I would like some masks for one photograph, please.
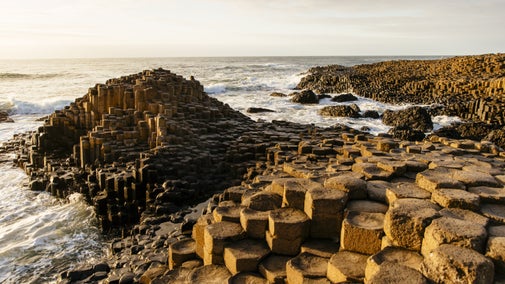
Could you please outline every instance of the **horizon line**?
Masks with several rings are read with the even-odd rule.
[[[173,58],[290,58],[313,57],[315,58],[320,57],[446,57],[469,56],[473,56],[497,54],[501,54],[503,52],[488,52],[490,53],[470,54],[411,54],[389,55],[385,54],[381,55],[264,55],[266,56],[258,55],[244,55],[222,56],[133,56],[111,57],[36,57],[30,58],[26,57],[6,58],[0,58],[0,60],[4,60],[6,61],[11,60],[15,61],[16,60],[78,60],[89,59],[93,60],[104,59],[140,59]]]

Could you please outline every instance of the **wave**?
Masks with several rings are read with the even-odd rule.
[[[6,73],[0,73],[0,80],[19,80],[40,79],[49,79],[63,76],[66,74],[52,73],[44,73],[36,74],[16,73],[12,73],[8,72]]]
[[[0,101],[0,111],[6,111],[9,115],[22,114],[40,114],[44,115],[52,113],[56,110],[61,109],[70,104],[73,100],[50,100],[38,102],[33,102],[23,101],[15,99],[8,99],[10,100]]]
[[[204,87],[204,91],[209,94],[221,94],[226,92],[227,90],[226,85],[222,84],[223,83],[220,83],[216,84],[211,84],[207,86]]]

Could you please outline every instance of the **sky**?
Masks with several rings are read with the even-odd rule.
[[[388,1],[372,0],[157,0],[13,0],[0,3],[0,58],[66,58],[143,57],[217,56],[328,56],[359,55],[461,55],[505,52],[505,0],[394,0]]]

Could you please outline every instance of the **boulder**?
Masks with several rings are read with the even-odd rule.
[[[433,123],[429,114],[424,108],[415,106],[403,110],[395,111],[387,110],[383,113],[382,120],[384,124],[391,126],[408,126],[415,130],[418,130],[424,132],[430,132],[433,128]]]
[[[376,119],[380,118],[380,116],[378,112],[373,110],[368,110],[364,112],[363,115],[364,118],[369,118]]]
[[[315,104],[319,103],[319,99],[318,97],[313,91],[309,90],[304,90],[300,92],[296,92],[290,95],[292,95],[291,101],[295,103],[306,104]]]
[[[354,105],[345,105],[327,106],[323,107],[319,112],[321,115],[325,116],[340,117],[344,117],[359,118],[360,116],[359,112],[360,112],[359,108],[357,105],[353,104]]]
[[[350,93],[345,93],[347,94],[343,94],[335,96],[331,99],[331,101],[336,102],[342,102],[357,101],[358,99],[358,98]]]

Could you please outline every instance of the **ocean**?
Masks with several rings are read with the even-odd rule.
[[[318,115],[318,110],[325,105],[338,104],[326,99],[321,101],[319,105],[301,105],[290,102],[288,97],[279,98],[269,96],[273,91],[289,94],[310,67],[337,64],[348,66],[371,63],[387,60],[412,59],[438,59],[442,57],[362,57],[241,57],[219,58],[140,58],[118,59],[62,59],[40,60],[0,60],[0,111],[7,111],[15,123],[0,123],[0,143],[6,141],[16,133],[35,130],[42,124],[37,119],[65,106],[77,98],[86,94],[88,88],[98,83],[103,83],[108,79],[139,72],[143,70],[162,67],[187,78],[192,75],[203,84],[207,93],[256,120],[284,120],[320,126],[330,126],[340,122],[357,129],[367,126],[374,135],[389,129],[376,119],[328,118]],[[48,283],[55,282],[60,272],[84,263],[97,261],[106,253],[104,238],[99,232],[92,207],[85,203],[80,195],[74,193],[66,200],[60,200],[43,192],[32,192],[27,189],[28,178],[21,169],[15,168],[9,160],[14,158],[14,154],[0,157],[0,283]],[[409,105],[391,105],[380,103],[361,97],[357,103],[362,111],[375,110],[381,113],[385,110],[405,108]],[[435,118],[435,129],[459,119],[445,116]],[[250,107],[267,108],[276,111],[270,113],[248,114],[244,111]]]

